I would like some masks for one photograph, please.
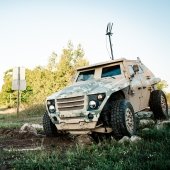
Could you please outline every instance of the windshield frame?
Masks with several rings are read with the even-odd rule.
[[[90,69],[92,70],[85,70],[78,72],[77,79],[76,77],[76,82],[85,81],[91,80],[94,79],[95,75],[95,69]],[[82,78],[79,77],[82,76]],[[90,74],[87,74],[88,73]]]
[[[101,78],[113,77],[120,76],[122,73],[121,65],[119,64],[115,64],[117,65],[112,65],[105,67],[104,66],[101,70]],[[114,72],[113,71],[113,67],[115,67]],[[114,75],[109,75],[109,74],[113,74]]]
[[[96,79],[94,80],[101,79],[102,79],[101,74],[102,76],[102,71],[104,68],[113,67],[119,65],[120,67],[121,74],[117,75],[111,77],[109,78],[118,78],[123,77],[121,76],[125,77],[125,71],[123,62],[115,62],[117,63],[106,64],[108,65],[103,65],[95,67],[82,69],[81,70],[77,70],[77,71],[74,81],[75,83],[79,82],[83,82],[81,81],[77,81],[78,79],[79,74],[82,72],[84,72],[94,70],[95,72],[94,71],[94,75],[93,79],[89,79],[91,80]],[[104,78],[108,78],[110,77],[107,77]],[[87,79],[86,81],[88,81]]]

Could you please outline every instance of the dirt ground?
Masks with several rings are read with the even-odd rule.
[[[20,129],[0,129],[0,151],[1,149],[6,150],[10,150],[11,148],[14,150],[25,150],[48,149],[53,148],[62,149],[70,147],[74,145],[75,143],[75,141],[73,137],[69,135],[62,135],[58,137],[56,137],[50,138],[45,136],[42,131],[37,134],[34,134],[30,132],[20,133]],[[0,108],[0,114],[11,114],[16,113],[16,109],[14,108],[10,109],[4,108]]]
[[[19,129],[0,129],[0,149],[4,149],[8,150],[12,148],[14,150],[23,150],[50,149],[54,148],[62,150],[69,147],[74,146],[74,145],[76,142],[74,138],[72,136],[68,135],[61,135],[58,137],[49,138],[42,134],[42,132],[41,132],[36,135],[29,132],[21,133],[20,134]]]
[[[16,113],[16,108],[9,108],[11,109],[4,108],[0,108],[0,114],[5,114],[9,113],[7,114]]]
[[[20,129],[0,129],[0,153],[2,150],[10,153],[10,151],[14,151],[21,152],[19,151],[25,152],[23,151],[42,150],[48,151],[57,150],[63,152],[65,152],[70,148],[74,147],[77,142],[72,136],[68,135],[61,135],[57,137],[50,138],[45,136],[43,133],[44,132],[39,132],[36,134],[34,134],[30,132],[20,133]],[[12,169],[10,161],[14,159],[13,157],[11,158],[7,158],[3,163],[3,165],[0,164],[0,170],[7,170]]]
[[[45,136],[43,133],[43,131],[37,131],[37,134],[32,133],[30,132],[20,133],[20,129],[0,129],[0,150],[3,149],[12,149],[10,148],[17,149],[23,149],[27,150],[36,149],[55,149],[53,148],[59,149],[61,150],[66,149],[72,146],[75,146],[76,143],[85,145],[93,143],[93,140],[88,136],[79,136],[79,137],[66,134],[55,137],[50,138]],[[170,108],[169,110],[169,116],[170,114]]]
[[[37,133],[35,134],[28,131],[24,133],[20,133],[20,128],[11,129],[13,128],[7,129],[1,129],[0,127],[0,150],[11,150],[9,149],[18,150],[34,150],[40,149],[38,150],[49,149],[59,149],[61,150],[69,148],[73,146],[77,143],[81,144],[80,142],[83,140],[85,140],[85,145],[86,143],[88,144],[89,143],[89,139],[79,138],[77,140],[76,136],[73,136],[68,134],[60,135],[56,137],[47,137],[43,134],[43,130],[37,130]],[[11,109],[4,108],[0,108],[0,115],[7,114],[11,114],[16,113],[16,109],[15,108]]]

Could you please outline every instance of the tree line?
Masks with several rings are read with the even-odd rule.
[[[75,73],[76,69],[79,67],[88,65],[89,63],[85,58],[85,53],[80,43],[75,49],[73,42],[69,41],[66,47],[62,49],[62,53],[59,57],[55,52],[52,53],[46,66],[37,66],[36,68],[32,69],[26,69],[26,84],[27,82],[26,90],[22,91],[20,99],[22,104],[30,105],[44,102],[45,98],[49,95],[55,92],[60,90],[66,86],[70,84],[72,78]],[[0,106],[4,105],[14,107],[17,102],[17,91],[12,90],[12,69],[8,69],[4,74],[4,81],[1,92],[0,93]]]

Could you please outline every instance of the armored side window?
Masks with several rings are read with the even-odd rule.
[[[121,73],[120,65],[116,65],[114,66],[106,67],[102,69],[102,73],[101,78],[106,77],[110,77],[118,75],[122,74]]]
[[[77,80],[77,83],[79,81],[83,81],[90,80],[94,78],[94,70],[89,70],[91,71],[84,71],[79,73]]]
[[[128,67],[130,75],[131,76],[135,74],[133,68],[133,66],[132,65],[128,65]]]
[[[130,75],[134,75],[135,73],[133,67],[135,65],[131,66],[133,65],[129,65],[128,67],[130,74]],[[138,71],[136,71],[140,74],[144,73],[143,72],[143,70],[141,66],[140,65],[136,65],[138,66]]]
[[[139,66],[139,73],[138,71],[139,74],[143,73],[143,70],[141,66]]]

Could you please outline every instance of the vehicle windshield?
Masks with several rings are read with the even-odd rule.
[[[106,67],[102,69],[102,73],[101,78],[108,77],[113,77],[117,75],[120,75],[121,73],[120,65],[116,65],[114,66]]]
[[[94,78],[94,70],[89,70],[91,71],[84,71],[79,73],[77,80],[77,82],[80,81],[85,81],[90,80]]]

